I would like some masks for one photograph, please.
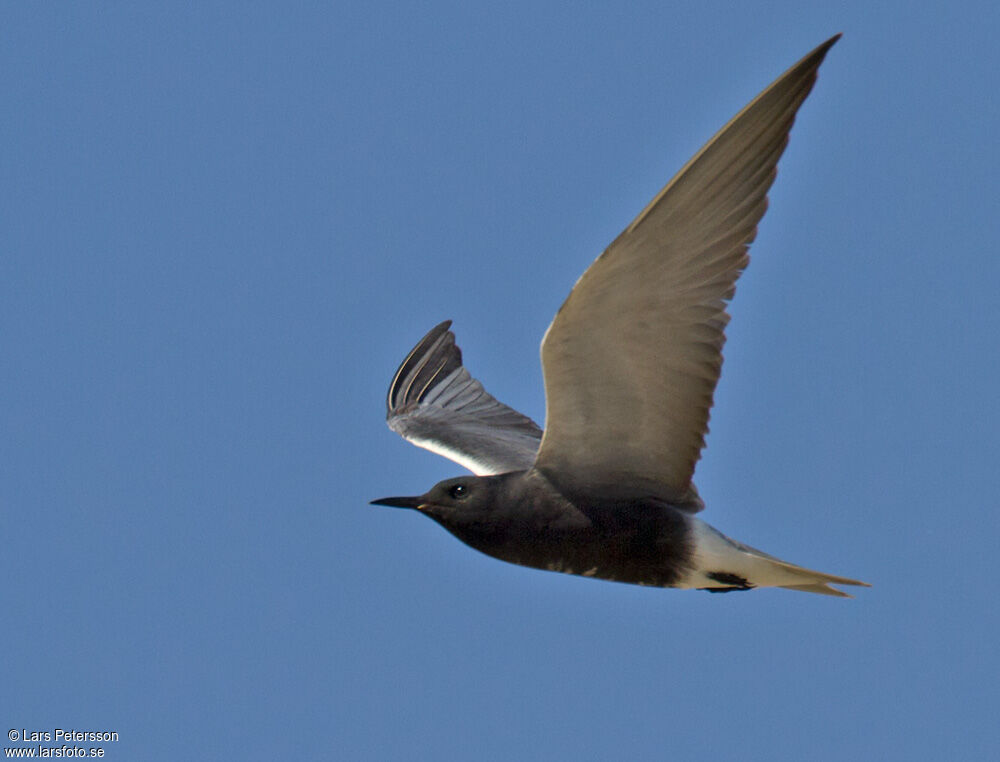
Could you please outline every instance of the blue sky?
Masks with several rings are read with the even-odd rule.
[[[0,12],[0,176],[0,497],[1,719],[7,728],[116,730],[108,759],[886,759],[983,759],[996,750],[1000,616],[993,601],[998,546],[997,389],[1000,86],[996,3],[673,3],[599,4],[133,3],[4,5]],[[707,449],[696,473],[709,521],[730,535],[797,563],[873,582],[851,602],[774,590],[725,596],[632,587],[518,568],[477,555],[420,515],[367,505],[376,496],[417,493],[463,469],[406,443],[383,426],[385,385],[403,354],[434,323],[451,317],[469,369],[500,399],[544,421],[538,344],[550,319],[584,268],[709,136],[785,68],[836,31],[843,32],[795,126],[747,272],[739,284]]]

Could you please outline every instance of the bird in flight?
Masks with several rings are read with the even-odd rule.
[[[813,86],[819,66],[839,34],[806,55],[742,109],[669,182],[582,275],[550,324],[540,346],[547,405],[544,431],[529,418],[493,398],[465,368],[448,320],[432,328],[404,359],[391,382],[387,399],[387,425],[410,441],[453,460],[477,474],[445,480],[421,496],[380,498],[372,504],[414,509],[431,518],[467,545],[501,560],[535,568],[642,585],[726,592],[768,586],[849,598],[831,584],[868,586],[863,582],[794,565],[725,536],[695,515],[705,507],[691,479],[705,441],[729,315],[725,312],[767,206],[767,196],[797,112]]]

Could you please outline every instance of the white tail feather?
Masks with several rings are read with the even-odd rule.
[[[861,581],[808,569],[782,560],[732,539],[695,517],[688,516],[694,539],[693,570],[678,587],[713,589],[721,589],[747,587],[775,587],[840,597],[852,597],[830,586],[830,584],[861,586],[871,586]]]

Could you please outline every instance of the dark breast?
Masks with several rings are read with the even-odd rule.
[[[467,544],[491,556],[508,562],[540,569],[643,585],[668,587],[674,585],[689,571],[692,552],[692,540],[687,522],[680,511],[657,501],[601,504],[572,503],[565,500],[559,505],[534,506],[534,510],[514,510],[484,525],[446,528]]]

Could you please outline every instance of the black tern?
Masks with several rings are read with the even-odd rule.
[[[434,327],[409,353],[392,379],[387,398],[387,424],[411,442],[449,458],[477,474],[442,481],[422,496],[382,498],[372,504],[417,509],[468,545],[500,560],[536,568],[641,585],[728,592],[768,586],[845,597],[833,584],[868,586],[864,582],[802,568],[733,540],[694,516],[705,507],[691,479],[708,430],[709,413],[722,363],[726,309],[767,206],[767,196],[797,112],[814,85],[819,66],[839,34],[813,50],[741,110],[679,172],[581,276],[550,325],[540,346],[547,404],[545,432],[530,419],[496,400],[466,371],[448,320]]]

